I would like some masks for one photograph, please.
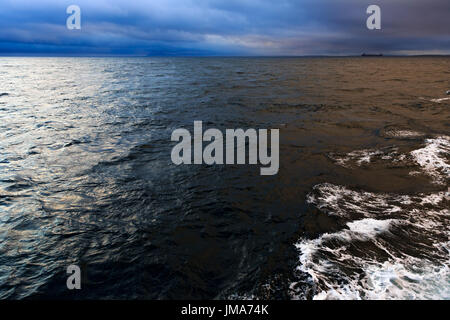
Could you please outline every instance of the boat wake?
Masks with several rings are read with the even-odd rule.
[[[290,287],[291,298],[336,299],[450,299],[450,223],[449,196],[448,192],[422,193],[414,195],[366,192],[328,183],[324,183],[315,186],[307,197],[307,202],[329,216],[335,218],[342,227],[338,231],[324,234],[314,239],[302,239],[295,244],[299,253],[299,257],[296,274],[300,280],[292,283]],[[347,167],[368,164],[381,159],[395,161],[415,161],[432,179],[434,183],[445,184],[450,174],[449,166],[446,157],[450,149],[449,137],[443,136],[432,139],[427,139],[423,148],[415,150],[408,154],[399,154],[396,149],[355,151],[344,156],[333,155],[336,163]],[[311,288],[306,296],[304,286]]]

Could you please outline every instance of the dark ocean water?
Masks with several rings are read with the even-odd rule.
[[[409,299],[450,299],[450,217],[448,188],[450,173],[450,99],[445,93],[450,89],[450,58],[418,58],[0,58],[0,298],[137,298],[148,299],[223,298],[309,299],[316,298]],[[240,165],[218,166],[197,165],[175,166],[170,159],[172,130],[183,127],[193,131],[193,120],[202,120],[205,128],[280,128],[280,169],[277,176],[260,176],[258,166]],[[72,263],[81,266],[83,274],[82,291],[69,291],[66,287],[66,267]]]

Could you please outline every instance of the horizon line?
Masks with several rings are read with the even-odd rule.
[[[353,54],[345,55],[329,55],[331,54],[317,55],[139,55],[117,54],[113,54],[109,55],[105,54],[98,54],[100,55],[90,54],[83,55],[77,54],[61,54],[57,55],[51,54],[4,54],[0,53],[0,57],[12,57],[21,58],[19,57],[28,58],[26,57],[35,58],[47,58],[45,57],[54,58],[318,58],[322,57],[341,58],[353,57],[370,58],[399,57],[450,57],[450,53],[446,54],[384,54],[380,56],[366,56]]]

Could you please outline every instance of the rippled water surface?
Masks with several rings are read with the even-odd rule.
[[[0,58],[0,298],[143,298],[147,299],[224,298],[309,299],[336,298],[387,299],[450,299],[449,209],[450,145],[450,101],[445,92],[450,89],[450,58],[434,58],[6,58]],[[280,128],[280,170],[277,176],[260,176],[258,166],[174,166],[170,160],[172,130],[183,127],[193,131],[193,120],[202,120],[205,128]],[[74,292],[66,289],[66,267],[71,264],[79,264],[83,272],[82,290]]]

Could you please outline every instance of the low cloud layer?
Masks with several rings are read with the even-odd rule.
[[[42,1],[0,0],[0,54],[99,55],[341,55],[359,54],[363,52],[381,52],[387,54],[450,54],[450,2],[446,0],[380,0],[376,1],[354,0],[202,0],[152,0],[148,1],[102,0],[75,0],[69,1],[47,0]],[[371,4],[380,5],[382,12],[382,29],[370,31],[366,27],[366,8]],[[67,30],[66,25],[66,8],[72,4],[79,5],[82,13],[82,30]]]

